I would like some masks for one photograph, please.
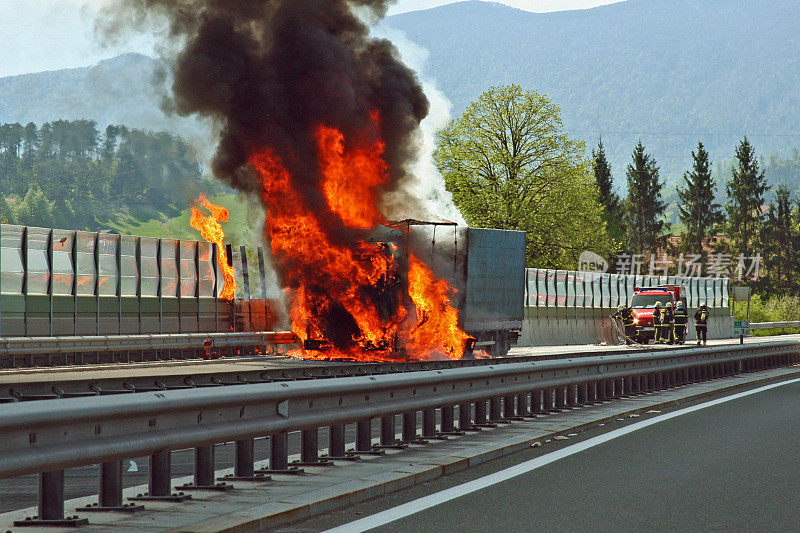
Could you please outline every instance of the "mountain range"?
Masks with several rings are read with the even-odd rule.
[[[515,83],[547,95],[561,106],[565,127],[572,136],[584,139],[590,149],[602,135],[618,185],[624,182],[624,169],[639,138],[660,164],[663,177],[672,185],[691,164],[690,151],[702,140],[717,163],[717,173],[723,175],[738,141],[747,133],[759,153],[789,160],[792,149],[800,146],[800,10],[796,0],[631,0],[586,10],[534,14],[495,3],[468,1],[389,17],[382,23],[429,51],[420,75],[436,84],[452,103],[455,116],[483,91],[497,84]],[[164,115],[158,106],[163,87],[162,63],[142,55],[126,54],[91,67],[30,74],[0,79],[0,122],[41,122],[59,119],[93,118],[101,125],[120,122],[133,127],[170,130],[186,134],[198,130],[195,120]],[[800,175],[791,186],[800,186]]]

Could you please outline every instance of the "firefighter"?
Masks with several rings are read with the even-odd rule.
[[[633,311],[627,306],[622,304],[618,306],[617,311],[613,316],[615,318],[620,320],[624,328],[625,340],[626,345],[634,342],[635,333],[634,316]]]
[[[707,332],[709,315],[709,311],[706,304],[702,304],[694,315],[697,340],[697,345],[701,345],[701,338],[703,346],[707,344]]]
[[[654,343],[660,343],[662,339],[661,337],[662,333],[662,316],[663,314],[662,309],[662,305],[660,301],[655,303],[652,316],[653,316],[653,323],[655,330],[655,336]]]
[[[672,302],[667,302],[665,308],[662,319],[662,326],[663,330],[662,335],[662,339],[666,344],[674,344],[674,319],[673,306]]]
[[[674,313],[674,336],[677,344],[684,344],[686,332],[686,327],[688,320],[688,315],[682,301],[678,301]]]

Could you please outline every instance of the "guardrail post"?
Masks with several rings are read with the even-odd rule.
[[[528,417],[530,418],[534,416],[529,406],[528,393],[521,393],[516,395],[517,401],[517,415],[520,417]]]
[[[558,412],[558,411],[555,407],[555,389],[551,388],[543,389],[542,396],[543,394],[543,410],[549,413]]]
[[[397,441],[396,436],[396,425],[395,414],[381,418],[380,448],[399,449],[405,449],[407,446]]]
[[[385,452],[372,446],[371,419],[365,419],[363,420],[359,420],[356,425],[356,440],[354,453],[361,454],[380,455]]]
[[[129,499],[135,501],[163,501],[178,502],[192,498],[182,492],[176,493],[172,493],[171,484],[172,484],[171,473],[171,451],[160,451],[151,455],[149,459],[149,470],[148,494],[140,494],[135,497]]]
[[[149,495],[157,497],[166,497],[171,496],[171,451],[154,452],[150,457],[149,490]]]
[[[538,415],[543,414],[547,414],[543,401],[543,395],[542,391],[537,389],[531,392],[531,412]]]
[[[598,390],[598,381],[592,381],[587,384],[587,396],[589,404],[595,404],[599,403]]]
[[[201,490],[224,491],[230,490],[233,486],[226,483],[216,483],[215,476],[214,460],[215,454],[215,445],[211,445],[199,446],[194,449],[194,482],[178,487],[185,490]]]
[[[491,396],[489,402],[489,423],[499,423],[503,422],[501,415],[501,398],[498,396]]]
[[[132,512],[144,509],[144,505],[124,504],[123,499],[123,486],[122,479],[123,473],[121,460],[100,463],[100,469],[98,503],[76,509],[80,512],[120,511],[127,512]]]
[[[614,379],[605,379],[604,382],[604,399],[609,400],[614,397]]]
[[[425,409],[422,413],[423,420],[422,421],[422,438],[432,438],[436,437],[435,416],[435,409]]]
[[[34,517],[28,517],[22,521],[15,521],[14,525],[18,527],[23,526],[59,526],[74,527],[88,524],[88,520],[76,517],[64,517],[64,470],[56,471],[44,472],[39,474],[38,508],[38,515]]]
[[[303,470],[296,467],[290,467],[288,460],[288,432],[281,432],[269,436],[270,442],[270,447],[269,468],[257,471],[256,473],[267,474],[304,474]]]
[[[605,380],[594,381],[595,395],[597,403],[602,403],[605,399]]]
[[[327,459],[336,460],[356,460],[361,459],[356,455],[346,453],[345,438],[345,424],[340,424],[329,425],[329,442]]]
[[[464,432],[455,430],[455,420],[454,405],[448,405],[441,408],[441,434],[448,435],[460,435]]]
[[[460,403],[458,406],[458,417],[459,423],[458,430],[462,432],[472,430],[472,409],[470,401],[465,403]]]
[[[305,429],[301,431],[301,458],[299,462],[294,462],[293,465],[314,466],[333,466],[328,460],[320,460],[319,456],[318,427],[311,429]]]
[[[99,507],[120,508],[123,506],[122,486],[122,460],[101,463],[100,467],[99,492]]]
[[[567,409],[566,391],[566,387],[560,386],[555,388],[555,408],[558,410]]]
[[[496,427],[496,424],[493,424],[488,421],[487,408],[487,399],[480,399],[475,402],[474,425],[476,427]]]
[[[405,443],[424,444],[427,442],[418,436],[417,431],[417,415],[416,411],[403,413],[402,434],[402,442]]]
[[[627,377],[623,378],[624,388],[624,396],[628,397],[634,395],[633,380],[632,375]]]
[[[271,479],[270,476],[259,474],[255,472],[254,463],[255,458],[254,449],[254,438],[237,440],[235,444],[235,454],[234,471],[233,475],[226,475],[221,479],[225,480],[256,481],[267,481]]]
[[[513,419],[516,417],[515,406],[515,395],[508,395],[503,398],[503,417],[507,419]]]
[[[625,386],[625,382],[624,378],[617,378],[613,380],[614,388],[613,398],[623,398],[627,396],[627,389]]]
[[[568,406],[572,408],[581,406],[581,403],[578,399],[579,393],[579,387],[576,383],[567,387],[567,402]]]
[[[439,438],[436,431],[435,414],[435,409],[424,409],[423,412],[422,437],[425,439],[434,439]]]

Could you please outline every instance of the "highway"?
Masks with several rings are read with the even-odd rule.
[[[374,531],[633,531],[754,531],[796,530],[800,521],[800,464],[798,457],[800,422],[800,383],[794,382],[672,418],[603,442],[608,428],[594,428],[571,440],[548,444],[398,493],[288,527],[282,531],[319,531],[339,525],[342,531],[360,531],[364,525],[375,526],[385,520],[379,512],[393,509],[405,517],[378,527]],[[425,498],[448,499],[447,488],[460,495],[469,487],[466,483],[489,479],[490,474],[505,479],[504,470],[555,452],[566,453],[593,438],[601,440],[600,444],[476,491],[417,512],[431,503]]]

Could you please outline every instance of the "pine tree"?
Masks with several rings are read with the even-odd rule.
[[[627,166],[627,175],[628,194],[625,204],[625,218],[628,249],[634,253],[655,252],[657,248],[665,243],[664,232],[669,229],[669,225],[663,219],[666,203],[662,201],[661,192],[665,184],[659,180],[659,168],[651,155],[646,153],[643,144],[639,141],[632,155],[633,162]]]
[[[736,150],[736,161],[731,178],[727,184],[728,201],[726,205],[728,216],[727,234],[731,242],[731,251],[735,254],[753,255],[761,249],[759,238],[760,227],[762,220],[761,207],[764,201],[764,195],[769,188],[766,183],[766,179],[756,159],[754,149],[745,136]]]
[[[606,222],[609,233],[613,239],[619,242],[624,239],[624,232],[622,222],[622,203],[620,197],[613,189],[613,181],[611,167],[607,160],[602,139],[600,139],[596,150],[592,150],[592,155],[595,181],[597,185],[599,193],[599,199],[604,209],[603,217]]]
[[[685,225],[685,230],[681,237],[680,250],[689,253],[702,253],[704,246],[713,234],[718,225],[724,221],[724,216],[721,205],[715,202],[715,183],[711,173],[711,164],[708,158],[708,154],[701,141],[698,145],[697,152],[692,152],[693,162],[692,170],[684,174],[684,187],[677,190],[679,201],[679,219]]]
[[[800,232],[792,212],[792,204],[789,190],[782,185],[775,190],[775,200],[771,205],[765,221],[762,236],[763,242],[769,242],[769,246],[764,248],[764,259],[767,271],[766,283],[770,291],[781,294],[794,293],[798,287],[797,274],[798,259],[800,261]]]

